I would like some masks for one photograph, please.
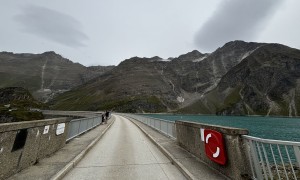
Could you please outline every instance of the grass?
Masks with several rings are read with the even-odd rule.
[[[155,96],[146,96],[126,97],[122,97],[116,98],[104,96],[100,93],[96,94],[97,93],[92,93],[89,95],[83,95],[87,93],[79,91],[72,92],[68,92],[61,96],[55,99],[52,103],[52,109],[65,110],[90,110],[94,111],[99,110],[109,110],[114,109],[121,112],[164,112],[167,110],[165,106],[163,106],[160,100]]]
[[[9,108],[1,107],[0,110],[0,114],[6,117],[12,118],[13,120],[11,121],[15,122],[26,121],[37,120],[44,119],[44,117],[42,113],[40,112],[32,112],[27,109],[18,109],[10,111],[9,112]]]
[[[41,79],[40,77],[36,76],[30,76],[18,75],[14,74],[13,77],[11,74],[1,73],[0,72],[0,77],[1,87],[20,87],[20,86],[27,89],[32,92],[37,90],[40,89]]]
[[[227,109],[232,107],[241,100],[241,98],[239,94],[239,92],[241,89],[241,87],[237,87],[232,90],[231,91],[226,97],[224,101],[224,103],[222,103],[216,104],[216,111],[219,112],[220,112]]]
[[[10,113],[14,118],[17,121],[26,121],[37,120],[44,119],[44,117],[42,113],[40,112],[31,112],[27,110],[23,110],[25,109],[21,110],[11,111]]]
[[[63,110],[90,110],[93,105],[93,104],[97,104],[105,97],[100,94],[96,95],[95,93],[91,93],[91,92],[87,90],[75,91],[77,90],[73,91],[70,91],[60,95],[53,100],[49,105],[52,109]],[[88,91],[91,94],[87,94]]]
[[[3,101],[4,104],[0,104],[0,114],[5,122],[10,121],[14,122],[35,120],[44,119],[43,115],[42,113],[37,111],[33,112],[30,111],[30,108],[34,108],[41,109],[46,107],[46,105],[40,102],[36,101],[28,91],[28,90],[21,88],[14,88],[13,90],[11,89],[2,89],[6,95],[2,98],[4,98]],[[5,97],[7,96],[12,96],[14,100],[10,100],[10,97]],[[8,108],[4,106],[6,104],[11,104]]]
[[[162,105],[161,101],[155,96],[140,96],[138,97],[125,98],[118,100],[112,100],[106,101],[97,106],[97,110],[109,110],[114,109],[121,112],[135,113],[138,112],[155,113],[162,112],[166,112],[166,107]]]
[[[239,88],[236,88],[226,97],[224,101],[224,105],[231,105],[236,103],[240,101],[241,99],[240,95],[239,94],[240,89],[241,91],[241,87],[237,87]]]
[[[210,114],[212,113],[200,100],[195,103],[193,103],[193,104],[178,110],[177,113],[188,114]]]

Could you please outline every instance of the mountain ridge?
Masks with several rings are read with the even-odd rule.
[[[198,102],[197,106],[206,106],[211,112],[209,113],[237,115],[263,115],[286,116],[298,116],[300,102],[299,100],[300,94],[299,88],[300,68],[300,50],[295,49],[279,44],[266,44],[252,53],[252,55],[246,58],[240,63],[223,76],[219,83],[214,90],[208,93]]]
[[[222,78],[229,70],[237,65],[244,59],[251,55],[256,49],[265,45],[265,43],[258,43],[238,41],[233,41],[225,44],[224,46],[209,54],[203,54],[196,50],[190,52],[168,61],[161,60],[160,58],[153,61],[149,58],[145,58],[135,57],[124,60],[117,67],[101,76],[98,77],[96,81],[89,83],[88,87],[99,87],[98,91],[82,87],[77,91],[88,91],[100,95],[98,101],[93,101],[93,110],[102,109],[113,108],[113,106],[118,106],[117,100],[124,102],[133,104],[130,111],[145,112],[175,112],[194,103],[207,93],[214,89]],[[153,111],[146,108],[148,103],[140,102],[141,97],[156,99],[156,103],[161,107]],[[63,104],[68,104],[66,99],[80,102],[78,95],[73,96],[71,92],[64,99],[64,103],[55,102],[53,108],[64,109]],[[124,108],[117,108],[118,111],[122,111]],[[90,107],[86,106],[86,111]],[[139,103],[134,102],[137,99]],[[110,101],[115,103],[106,103]],[[105,107],[103,104],[109,104]],[[83,108],[78,105],[77,108]],[[212,114],[217,112],[208,112]]]
[[[68,59],[64,58],[60,55],[52,51],[51,51],[40,54],[34,54],[24,53],[16,54],[8,52],[0,52],[0,87],[13,87],[15,86],[22,87],[29,90],[33,95],[36,98],[43,101],[47,101],[53,97],[57,94],[67,91],[92,79],[103,73],[107,70],[114,68],[112,67],[104,67],[100,70],[97,68],[89,68],[82,65],[78,63],[74,63]]]
[[[297,116],[300,109],[300,80],[298,71],[300,59],[299,50],[288,47],[281,44],[248,42],[238,40],[229,42],[211,53],[202,53],[195,50],[167,60],[163,59],[158,56],[150,57],[134,57],[124,60],[117,66],[108,68],[104,67],[87,67],[86,70],[94,78],[85,78],[88,74],[81,76],[81,81],[49,102],[50,108],[64,110],[104,110],[113,109],[120,112],[155,112],[192,113],[229,115],[274,115]],[[44,81],[44,87],[49,86],[49,82]],[[46,56],[52,56],[54,52],[48,52]],[[99,73],[94,76],[93,71],[97,71]],[[25,58],[30,55],[21,55]],[[43,65],[38,65],[41,70]]]

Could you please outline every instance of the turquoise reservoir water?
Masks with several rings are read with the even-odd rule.
[[[177,120],[192,121],[202,123],[218,125],[249,129],[249,135],[262,138],[271,139],[283,140],[292,141],[296,141],[300,142],[300,118],[286,118],[264,117],[258,117],[236,116],[220,116],[198,115],[179,115],[157,114],[146,114],[148,115],[143,114],[144,116],[148,116],[156,118],[174,121]]]

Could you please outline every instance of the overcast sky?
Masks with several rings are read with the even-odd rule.
[[[135,56],[146,57],[159,56],[163,58],[175,57],[196,49],[202,52],[212,52],[217,48],[223,46],[227,41],[237,40],[280,43],[300,49],[300,22],[299,0],[176,0],[59,0],[9,0],[1,2],[0,11],[0,51],[7,51],[17,53],[41,53],[47,51],[54,51],[71,60],[87,66],[94,65],[117,65],[123,60]]]

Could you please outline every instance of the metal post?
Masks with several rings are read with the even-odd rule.
[[[263,176],[261,171],[261,167],[259,167],[260,165],[257,154],[256,150],[255,145],[254,145],[252,140],[249,140],[250,147],[252,156],[253,158],[254,166],[257,178],[259,179],[263,179]]]
[[[298,163],[298,167],[300,168],[300,152],[299,147],[295,146],[293,146],[295,155],[296,157],[296,159]]]
[[[260,148],[260,146],[258,142],[256,142],[256,145],[258,149],[259,159],[260,159],[262,164],[261,164],[263,171],[263,173],[265,177],[265,179],[268,179],[267,174],[265,167],[265,165],[262,154]]]
[[[275,165],[277,174],[279,179],[281,179],[280,174],[278,168],[278,167],[274,154],[273,149],[271,144],[270,143],[270,147],[272,155]]]
[[[78,135],[80,133],[81,121],[80,119],[79,124],[79,125],[77,133]]]
[[[297,179],[294,169],[294,168],[291,161],[290,156],[286,145],[285,147],[286,153],[290,164],[293,175],[295,179]]]
[[[169,123],[167,121],[167,134],[170,135],[169,132]]]
[[[162,121],[160,119],[159,123],[160,121],[160,131],[162,131],[161,127],[161,123]]]
[[[267,166],[267,167],[271,180],[273,180],[273,177],[272,172],[270,166],[270,165],[266,151],[264,146],[263,143],[261,143],[264,155],[266,160]]]

